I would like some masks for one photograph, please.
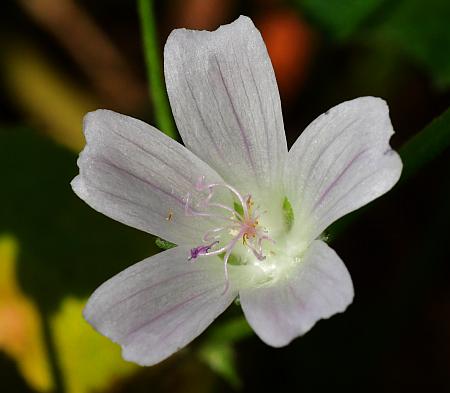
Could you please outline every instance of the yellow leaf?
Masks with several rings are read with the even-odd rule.
[[[95,391],[102,391],[112,386],[115,381],[129,376],[139,369],[136,365],[126,362],[121,358],[120,347],[98,333],[82,319],[82,311],[85,301],[67,297],[62,303],[60,311],[52,317],[51,326],[54,339],[58,353],[59,361],[67,393],[85,393]]]
[[[17,242],[12,236],[2,235],[0,240],[0,349],[15,360],[22,375],[31,387],[40,392],[48,392],[54,387],[50,372],[47,354],[45,348],[42,331],[42,322],[35,304],[22,293],[17,282],[16,273],[16,266],[19,247]]]
[[[13,100],[30,120],[40,129],[47,133],[55,141],[77,152],[81,150],[85,143],[82,131],[82,119],[87,112],[98,107],[95,99],[61,72],[43,55],[29,44],[15,42],[7,46],[3,54],[4,71],[7,90]]]

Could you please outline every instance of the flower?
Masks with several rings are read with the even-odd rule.
[[[319,320],[344,311],[352,301],[354,292],[350,275],[339,257],[319,236],[332,222],[387,192],[399,179],[403,163],[388,144],[393,131],[385,102],[379,98],[363,97],[342,103],[319,117],[306,128],[288,152],[276,79],[262,38],[248,17],[241,18],[212,32],[175,29],[168,38],[164,52],[166,84],[173,113],[186,148],[141,121],[106,110],[98,110],[87,115],[83,124],[87,143],[77,162],[81,173],[71,183],[76,194],[95,209],[120,222],[150,233],[178,245],[130,267],[100,286],[90,298],[84,311],[85,318],[100,332],[122,346],[124,358],[143,365],[157,364],[193,340],[238,296],[245,316],[257,335],[267,344],[279,348],[306,332]]]

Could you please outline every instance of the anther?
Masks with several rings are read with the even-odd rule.
[[[199,256],[202,255],[206,255],[213,246],[219,243],[219,241],[214,241],[214,242],[208,245],[203,246],[199,246],[191,249],[190,252],[191,255],[189,259],[188,258],[189,261],[195,259]]]
[[[192,207],[189,193],[186,197],[185,212],[186,216],[198,216],[214,218],[228,221],[229,224],[208,230],[204,235],[202,241],[209,242],[213,239],[220,239],[224,234],[223,230],[227,230],[232,237],[225,246],[215,248],[221,242],[217,240],[205,245],[201,245],[190,250],[190,256],[189,260],[193,260],[201,256],[223,255],[223,259],[226,285],[224,292],[226,292],[229,286],[228,267],[228,260],[234,248],[241,238],[244,246],[248,247],[256,258],[261,261],[267,258],[263,253],[262,241],[274,241],[267,235],[267,231],[259,226],[259,215],[253,211],[254,203],[250,194],[243,196],[233,187],[227,184],[216,183],[206,184],[204,175],[195,183],[195,190],[199,192],[205,192],[205,198]],[[242,209],[242,214],[238,212],[233,208],[219,203],[213,202],[214,192],[217,187],[222,187],[229,190],[239,202]],[[207,208],[215,208],[217,212],[208,212]],[[226,215],[220,214],[216,209],[221,209]]]

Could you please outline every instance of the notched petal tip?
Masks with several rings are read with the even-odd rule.
[[[213,30],[199,30],[183,28],[180,28],[172,30],[167,38],[166,45],[172,40],[177,38],[178,35],[188,34],[209,33],[216,33],[225,29],[232,29],[234,32],[236,28],[257,30],[253,22],[249,17],[244,15],[240,15],[239,17],[230,23],[222,25]]]
[[[242,16],[230,24],[221,26],[213,32],[181,29],[173,31],[170,35],[164,49],[164,71],[169,99],[177,126],[185,145],[198,156],[218,171],[227,183],[244,188],[274,189],[280,186],[283,168],[287,153],[287,148],[279,95],[273,68],[265,45],[260,33],[248,17]]]
[[[300,232],[304,236],[315,239],[333,222],[344,215],[359,208],[384,194],[394,186],[400,177],[402,166],[400,157],[390,148],[390,140],[394,131],[389,115],[388,104],[381,98],[367,96],[344,102],[332,108],[313,121],[298,138],[290,151],[285,173],[285,184],[289,198],[293,201],[301,201],[294,207],[296,215],[304,222],[310,222],[309,226],[295,227],[294,233]]]

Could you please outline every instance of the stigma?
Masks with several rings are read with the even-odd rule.
[[[195,184],[195,189],[203,194],[203,198],[193,206],[190,195],[186,195],[185,208],[185,215],[190,216],[210,217],[222,222],[221,226],[210,229],[202,237],[203,244],[191,249],[189,260],[194,261],[200,257],[217,255],[223,257],[226,285],[225,292],[229,287],[228,265],[229,259],[238,244],[241,244],[249,250],[259,262],[266,259],[263,249],[263,241],[275,242],[268,235],[267,230],[259,224],[260,215],[255,207],[251,194],[241,195],[233,186],[223,183],[206,183],[203,175]],[[232,207],[215,201],[215,192],[217,188],[227,189],[232,195],[235,202]]]

